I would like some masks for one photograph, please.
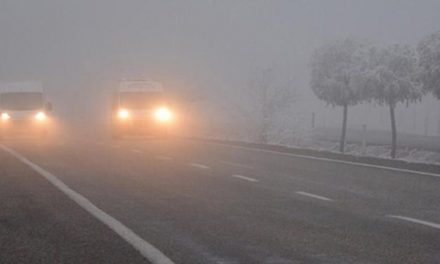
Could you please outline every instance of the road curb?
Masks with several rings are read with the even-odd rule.
[[[302,148],[289,147],[280,145],[264,144],[246,142],[230,140],[213,139],[205,138],[191,137],[185,139],[196,141],[216,143],[227,145],[250,148],[262,150],[275,151],[275,152],[320,158],[348,162],[387,167],[395,169],[409,170],[424,173],[440,174],[440,165],[431,164],[414,162],[410,162],[402,160],[396,160],[383,158],[364,156],[360,156],[317,150]]]

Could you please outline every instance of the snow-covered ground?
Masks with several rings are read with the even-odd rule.
[[[269,144],[281,145],[289,147],[310,149],[321,151],[327,151],[339,153],[339,131],[336,129],[319,129],[309,129],[297,130],[294,134],[282,133],[276,133],[272,135]],[[398,138],[397,159],[412,162],[435,164],[440,164],[440,150],[438,150],[438,137],[430,137],[407,134],[399,134]],[[361,143],[347,143],[345,147],[346,154],[358,156],[366,156],[390,159],[391,146],[387,143],[390,139],[389,132],[385,131],[369,131],[367,135],[367,145],[364,151]],[[361,142],[360,132],[355,130],[349,130],[347,136],[348,142]]]
[[[397,149],[397,159],[413,162],[436,164],[440,164],[440,152],[431,151],[420,149],[414,148],[404,147]],[[366,147],[365,152],[360,144],[346,144],[346,154],[358,156],[367,156],[383,158],[388,159],[390,158],[390,146],[386,145],[371,145]],[[337,142],[325,141],[321,140],[317,141],[311,140],[305,140],[307,141],[302,141],[300,145],[294,144],[289,144],[286,146],[293,147],[298,147],[316,150],[325,151],[329,151],[337,153],[339,152],[339,143]]]
[[[300,131],[288,137],[286,135],[278,134],[272,134],[269,138],[268,144],[277,145],[295,148],[299,148],[339,153],[339,142],[328,140],[321,140],[314,137],[312,131]],[[440,165],[440,152],[428,150],[422,148],[408,147],[397,147],[397,159],[411,162],[435,164]],[[390,145],[382,144],[371,144],[366,146],[365,150],[363,149],[361,144],[353,143],[347,143],[345,149],[346,154],[358,156],[366,156],[390,159]],[[238,141],[250,143],[257,143],[256,141],[247,137],[238,135],[233,133],[229,134],[226,133],[219,136],[218,134],[214,135],[204,136],[202,137],[214,139]]]

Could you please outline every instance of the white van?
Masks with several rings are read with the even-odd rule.
[[[43,87],[40,82],[14,82],[12,83],[0,83],[0,136],[12,136],[20,134],[28,134],[43,137],[47,135],[49,118],[48,114],[52,109],[51,103],[47,102]]]

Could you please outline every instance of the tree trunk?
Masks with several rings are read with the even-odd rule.
[[[347,119],[348,105],[344,104],[346,105],[343,105],[343,117],[342,128],[340,142],[340,152],[343,153],[344,153],[345,149],[346,133],[347,123]]]
[[[391,127],[392,135],[391,156],[394,159],[396,156],[396,152],[397,134],[396,128],[395,111],[395,106],[394,104],[390,104],[389,106],[390,114]]]

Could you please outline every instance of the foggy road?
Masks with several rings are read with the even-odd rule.
[[[175,263],[409,263],[440,263],[440,175],[429,175],[304,157],[261,150],[203,142],[176,139],[164,140],[110,140],[68,139],[56,142],[4,141],[0,153],[1,197],[0,223],[1,263],[17,263],[17,255],[26,263],[43,263],[50,259],[58,263],[150,263],[140,254],[150,254],[133,247],[132,236],[118,236],[104,221],[114,219],[127,229]],[[74,202],[60,190],[39,175],[47,172],[97,208],[88,209],[77,205],[85,201]],[[32,168],[18,160],[10,152],[35,164]],[[101,220],[93,210],[107,213]]]
[[[50,0],[30,1],[0,0],[0,264],[138,264],[440,264],[440,15],[440,0],[379,0],[359,1],[337,0],[296,1],[280,0],[239,0],[227,1],[185,0],[112,1],[106,0]]]

